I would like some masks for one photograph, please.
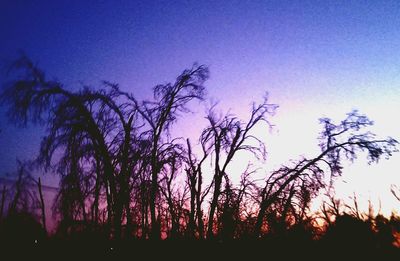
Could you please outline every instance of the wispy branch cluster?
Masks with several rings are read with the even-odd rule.
[[[205,100],[205,82],[209,76],[208,67],[195,65],[178,76],[175,82],[155,86],[153,100],[138,101],[133,94],[122,91],[117,84],[105,82],[98,88],[84,87],[77,91],[71,91],[59,82],[47,80],[43,72],[24,56],[15,63],[14,69],[24,72],[17,80],[9,84],[0,99],[9,109],[9,117],[14,122],[25,126],[29,122],[44,124],[47,129],[36,161],[39,165],[57,172],[60,178],[59,191],[53,208],[60,218],[59,233],[67,235],[83,224],[84,229],[99,232],[113,238],[132,237],[158,239],[162,237],[209,238],[231,239],[248,236],[258,237],[267,232],[279,233],[299,224],[313,224],[309,208],[311,200],[327,185],[326,179],[341,175],[343,160],[355,160],[357,156],[365,154],[369,162],[376,162],[383,157],[389,157],[396,149],[397,141],[391,138],[379,139],[366,129],[374,123],[356,110],[348,114],[346,119],[338,124],[327,118],[320,119],[323,129],[319,138],[321,152],[313,158],[302,158],[267,174],[263,185],[253,180],[252,175],[255,171],[250,165],[244,170],[239,184],[233,184],[229,168],[239,152],[247,152],[257,160],[265,160],[267,154],[265,144],[252,130],[261,123],[270,128],[269,117],[275,113],[277,106],[268,102],[267,95],[260,104],[253,103],[248,120],[242,120],[231,114],[217,116],[213,107],[205,117],[208,121],[199,138],[199,155],[195,154],[191,142],[180,137],[171,137],[170,130],[181,114],[189,112],[189,105],[193,100]],[[204,184],[204,173],[208,167],[207,163],[211,163],[212,175],[210,184]],[[14,205],[20,204],[18,200],[14,200]],[[335,203],[330,209],[336,210]]]

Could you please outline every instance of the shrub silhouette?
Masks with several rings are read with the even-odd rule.
[[[41,224],[30,213],[24,212],[17,212],[11,213],[0,223],[0,237],[3,242],[10,244],[27,245],[31,245],[36,244],[46,239],[46,233]]]
[[[331,245],[343,249],[358,249],[363,248],[367,249],[375,246],[374,241],[374,233],[369,222],[344,213],[343,215],[336,217],[336,222],[329,226],[324,237],[325,241]]]

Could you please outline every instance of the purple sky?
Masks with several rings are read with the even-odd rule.
[[[398,122],[400,106],[400,2],[395,1],[157,1],[35,1],[1,0],[0,5],[0,61],[2,66],[17,57],[19,49],[23,50],[44,69],[48,76],[60,79],[68,88],[77,89],[82,83],[96,86],[102,79],[119,83],[122,89],[132,92],[140,99],[151,97],[151,88],[156,84],[171,81],[184,69],[196,62],[210,66],[211,77],[207,84],[210,99],[220,100],[219,108],[224,112],[231,108],[232,112],[244,117],[251,101],[260,100],[265,91],[270,92],[271,102],[281,105],[273,122],[277,129],[266,138],[271,158],[271,168],[290,158],[314,153],[318,131],[317,118],[324,116],[340,119],[353,108],[357,108],[375,120],[377,134],[388,135],[400,139],[400,128]],[[41,132],[39,128],[17,129],[10,125],[5,118],[4,108],[0,108],[0,164],[3,172],[12,171],[15,166],[15,158],[28,159],[37,153]],[[374,187],[378,181],[382,183],[382,190],[387,192],[390,184],[400,184],[399,173],[400,159],[397,155],[389,161],[382,163],[381,168],[355,169],[350,167],[348,172],[363,173],[359,180],[347,181],[351,189],[364,186],[360,180]],[[179,126],[189,126],[192,134],[204,126],[202,119],[206,107],[193,105],[193,110],[200,113],[183,118]],[[175,133],[185,135],[182,129],[177,128]],[[366,179],[366,172],[371,172],[371,181]],[[2,72],[0,82],[7,79]],[[381,172],[378,179],[372,172]],[[268,132],[260,129],[261,136]]]

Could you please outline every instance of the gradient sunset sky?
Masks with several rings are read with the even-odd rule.
[[[280,105],[277,113],[270,121],[276,126],[270,133],[267,128],[259,130],[260,137],[265,138],[269,153],[268,168],[272,169],[300,155],[311,156],[318,152],[318,118],[325,116],[340,120],[352,109],[358,109],[375,121],[374,131],[381,136],[392,136],[400,141],[400,1],[172,1],[35,1],[1,0],[0,5],[0,61],[2,69],[18,56],[18,50],[22,50],[44,70],[49,78],[57,78],[73,91],[85,84],[95,86],[103,80],[119,83],[122,89],[131,92],[139,99],[151,98],[151,89],[154,85],[171,81],[181,72],[196,62],[209,66],[212,75],[206,84],[210,101],[219,101],[218,108],[224,112],[229,110],[245,119],[251,101],[260,101],[264,93],[268,90],[271,102]],[[390,193],[390,185],[400,186],[400,156],[398,152],[391,159],[376,166],[366,166],[363,158],[353,166],[346,168],[343,178],[338,180],[337,190],[344,198],[356,191],[361,201],[372,200],[376,206],[381,199],[383,208],[400,210],[400,204]],[[36,156],[43,129],[36,127],[18,129],[8,123],[4,108],[0,108],[0,157],[1,175],[14,170],[16,158],[23,160]],[[177,135],[196,137],[205,125],[204,112],[209,102],[202,104],[193,103],[191,107],[195,113],[183,118],[175,130]],[[9,80],[3,69],[0,75],[1,84]]]

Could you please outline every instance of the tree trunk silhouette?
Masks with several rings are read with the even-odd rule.
[[[43,228],[46,233],[47,233],[46,221],[45,206],[44,199],[42,191],[42,186],[40,176],[38,179],[38,189],[40,198],[41,208],[41,215]]]

